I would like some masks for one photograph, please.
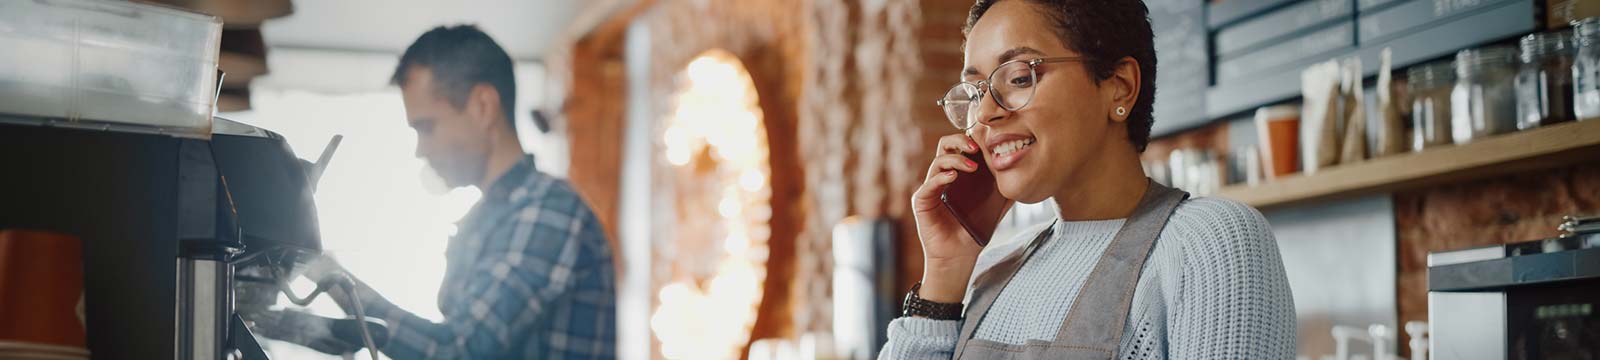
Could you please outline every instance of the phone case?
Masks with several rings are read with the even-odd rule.
[[[967,158],[972,160],[978,164],[978,170],[972,173],[958,172],[957,178],[941,193],[941,200],[947,209],[951,212],[966,231],[972,236],[979,246],[986,246],[990,241],[999,219],[993,219],[996,224],[990,224],[986,225],[973,218],[971,212],[981,208],[984,201],[997,192],[994,177],[980,154],[964,154]]]

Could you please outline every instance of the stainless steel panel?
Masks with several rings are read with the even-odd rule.
[[[1507,352],[1505,341],[1506,300],[1504,294],[1499,292],[1467,293],[1434,292],[1429,294],[1430,344],[1433,360],[1481,359],[1504,359]]]
[[[1427,255],[1427,267],[1441,266],[1465,263],[1485,260],[1505,258],[1505,249],[1502,245],[1458,250],[1431,253]]]
[[[891,320],[899,315],[892,312],[900,299],[899,292],[893,285],[893,224],[884,219],[869,219],[850,216],[834,227],[832,240],[833,270],[833,339],[834,353],[842,359],[875,359],[883,343],[887,341],[884,331]]]
[[[230,265],[219,261],[207,260],[181,259],[179,263],[179,303],[178,352],[178,359],[214,359],[221,358],[226,345],[229,318],[231,314],[231,299],[229,292],[232,274]]]
[[[1379,323],[1393,329],[1398,328],[1396,316],[1396,242],[1392,199],[1387,194],[1351,200],[1275,210],[1265,214],[1277,239],[1294,297],[1298,323],[1298,353],[1313,358],[1335,354],[1331,328],[1336,325],[1363,328]]]

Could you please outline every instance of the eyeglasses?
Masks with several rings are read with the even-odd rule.
[[[1076,61],[1083,61],[1085,57],[1053,57],[1028,60],[1014,60],[1002,64],[985,79],[977,82],[961,82],[952,87],[936,104],[942,107],[950,122],[959,130],[968,130],[977,123],[974,112],[979,108],[978,103],[988,92],[997,105],[1009,111],[1017,111],[1028,105],[1036,91],[1034,86],[1038,78],[1037,68],[1040,64]],[[997,83],[996,76],[1003,77]]]

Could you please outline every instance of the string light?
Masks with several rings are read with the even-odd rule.
[[[768,252],[766,241],[771,232],[766,222],[770,216],[770,187],[767,182],[768,150],[754,86],[748,73],[731,54],[714,50],[693,60],[680,75],[680,86],[662,138],[667,162],[673,166],[680,182],[712,191],[690,195],[713,196],[717,216],[715,230],[725,235],[720,247],[712,245],[713,253],[693,253],[682,257],[698,262],[708,257],[714,258],[715,273],[704,281],[695,281],[692,276],[676,276],[658,292],[659,305],[651,316],[651,328],[661,345],[661,356],[672,359],[713,359],[740,358],[738,351],[748,342],[761,298]],[[713,234],[692,234],[706,238],[718,238]],[[708,174],[697,172],[708,168],[713,171]],[[692,203],[694,199],[678,199]],[[679,214],[691,217],[700,214]]]

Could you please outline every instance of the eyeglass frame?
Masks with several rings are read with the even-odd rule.
[[[946,94],[963,85],[971,85],[979,91],[974,98],[968,101],[980,102],[984,97],[988,97],[1000,107],[1009,111],[1017,111],[1031,104],[1033,96],[1029,96],[1027,101],[1013,109],[1008,107],[996,96],[990,96],[993,91],[993,86],[990,79],[1002,69],[1014,63],[1024,63],[1028,66],[1030,74],[1036,86],[1039,78],[1037,68],[1040,64],[1082,61],[1088,60],[1087,56],[1066,56],[1062,57],[1045,57],[1033,59],[1021,59],[1008,61],[999,65],[987,76],[982,80],[975,82],[962,81],[957,83],[943,93]],[[951,121],[958,130],[968,130],[976,125],[979,121],[972,121],[964,128],[955,125],[953,119],[949,119],[947,114],[947,121]],[[943,110],[947,102],[945,98],[941,97],[934,102]],[[1030,87],[1035,94],[1038,89]],[[968,109],[969,115],[972,110]]]

